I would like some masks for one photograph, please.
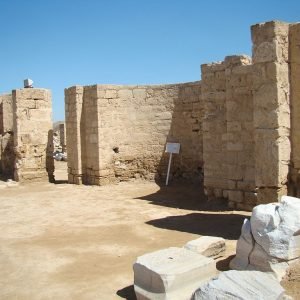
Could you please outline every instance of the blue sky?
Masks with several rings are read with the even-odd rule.
[[[23,87],[23,79],[30,78],[34,80],[34,87],[51,88],[53,100],[53,121],[64,120],[64,88],[77,84],[82,85],[97,84],[151,84],[195,81],[200,79],[200,64],[223,60],[226,55],[241,54],[251,55],[250,25],[275,19],[290,22],[300,22],[300,0],[262,0],[244,1],[156,0],[109,0],[0,0],[0,94]]]

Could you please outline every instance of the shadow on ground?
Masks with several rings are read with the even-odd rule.
[[[233,240],[238,239],[241,233],[241,229],[245,216],[237,214],[221,214],[205,213],[191,213],[186,215],[176,216],[171,216],[146,222],[148,224],[156,227],[170,230],[174,230],[196,234],[200,235],[221,237],[226,239]]]
[[[132,285],[130,286],[128,286],[120,290],[118,290],[116,294],[120,297],[124,299],[131,300],[135,300],[137,299],[134,291],[134,286]]]
[[[173,182],[168,186],[160,185],[160,190],[155,193],[143,197],[135,198],[148,201],[152,204],[161,206],[192,210],[219,211],[223,211],[228,210],[227,205],[227,201],[223,199],[217,199],[208,201],[206,196],[204,194],[203,187],[200,183],[195,184],[191,184],[179,182]]]
[[[54,184],[58,185],[56,184],[68,184],[68,180],[56,180],[55,179]]]

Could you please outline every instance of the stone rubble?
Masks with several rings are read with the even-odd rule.
[[[283,195],[281,202],[256,206],[253,210],[250,221],[246,219],[243,225],[241,235],[237,243],[236,257],[230,263],[231,268],[237,270],[257,270],[267,272],[273,272],[280,281],[282,279],[289,267],[289,262],[294,262],[295,259],[299,259],[300,255],[300,199]]]

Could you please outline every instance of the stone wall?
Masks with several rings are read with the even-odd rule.
[[[53,180],[54,164],[53,157],[52,117],[51,94],[49,90],[43,89],[25,89],[13,90],[12,96],[13,100],[13,122],[14,144],[14,149],[16,156],[14,174],[14,179],[21,182],[28,181]]]
[[[222,195],[228,198],[230,207],[242,209],[248,209],[256,204],[255,183],[255,169],[254,148],[253,115],[252,75],[252,71],[251,58],[244,56],[232,56],[225,59],[226,69],[225,73],[226,79],[226,108],[227,130],[226,139],[227,143],[226,148],[226,165],[228,177],[228,190]]]
[[[295,196],[300,197],[300,23],[290,25],[289,37],[289,41],[290,45],[289,50],[290,74],[290,82],[291,90],[290,88],[291,112],[291,135],[292,157],[290,169],[290,194]]]
[[[68,163],[69,183],[103,184],[136,178],[157,179],[165,177],[168,156],[164,152],[166,142],[179,142],[181,146],[181,151],[179,155],[174,156],[171,173],[172,177],[195,178],[201,176],[203,160],[202,155],[202,119],[203,111],[201,99],[201,88],[199,82],[193,83],[153,86],[128,86],[100,85],[80,87],[76,86],[65,90],[67,139],[68,151]]]
[[[160,86],[120,86],[102,85],[81,87],[77,86],[66,90],[66,105],[67,139],[72,145],[69,149],[69,181],[74,183],[101,184],[142,177],[148,179],[165,178],[167,159],[164,149],[166,142],[180,142],[182,151],[174,160],[172,175],[192,179],[204,171],[204,187],[208,198],[222,197],[228,199],[228,203],[231,208],[251,210],[256,204],[272,202],[286,194],[300,197],[300,84],[300,25],[273,21],[252,26],[251,31],[253,46],[252,58],[243,55],[226,57],[224,61],[201,66],[202,82]]]
[[[252,26],[251,30],[253,43],[253,62],[247,56],[236,56],[226,57],[224,62],[202,65],[202,97],[205,109],[204,130],[204,186],[209,197],[223,197],[228,198],[230,207],[250,210],[255,204],[272,202],[287,193],[291,153],[290,138],[290,115],[289,44],[289,27],[294,28],[286,23],[273,21]],[[297,138],[296,121],[294,121],[293,138],[295,150],[294,161],[296,166],[297,154],[300,149],[296,149],[298,142]],[[292,63],[293,80],[299,79],[296,63]],[[296,84],[293,93],[296,102],[297,89]],[[294,41],[295,47],[299,42]],[[295,51],[295,58],[299,53]],[[298,172],[294,167],[294,174]],[[299,180],[294,176],[295,181]],[[298,119],[295,114],[294,119]]]
[[[252,72],[251,59],[246,56],[228,56],[224,62],[202,65],[202,98],[204,102],[204,106],[205,114],[203,122],[203,146],[204,168],[204,184],[206,193],[209,198],[214,197],[224,197],[229,199],[229,206],[239,208],[245,208],[256,202],[255,191],[254,166],[253,108],[252,85]]]
[[[5,179],[13,179],[14,162],[15,156],[13,148],[13,123],[12,100],[12,94],[0,95],[0,176]]]
[[[289,24],[280,22],[266,22],[268,23],[258,24],[252,27],[254,78],[253,88],[254,92],[254,125],[255,147],[255,179],[257,190],[259,203],[268,203],[272,199],[278,198],[287,193],[287,185],[291,151],[290,142],[290,122],[289,75],[288,52],[288,40]]]

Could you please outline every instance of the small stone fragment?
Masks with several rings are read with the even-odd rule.
[[[225,239],[218,237],[207,236],[203,236],[199,238],[188,242],[184,247],[185,248],[205,256],[207,257],[211,257],[216,256],[225,251],[226,247],[225,243]]]

